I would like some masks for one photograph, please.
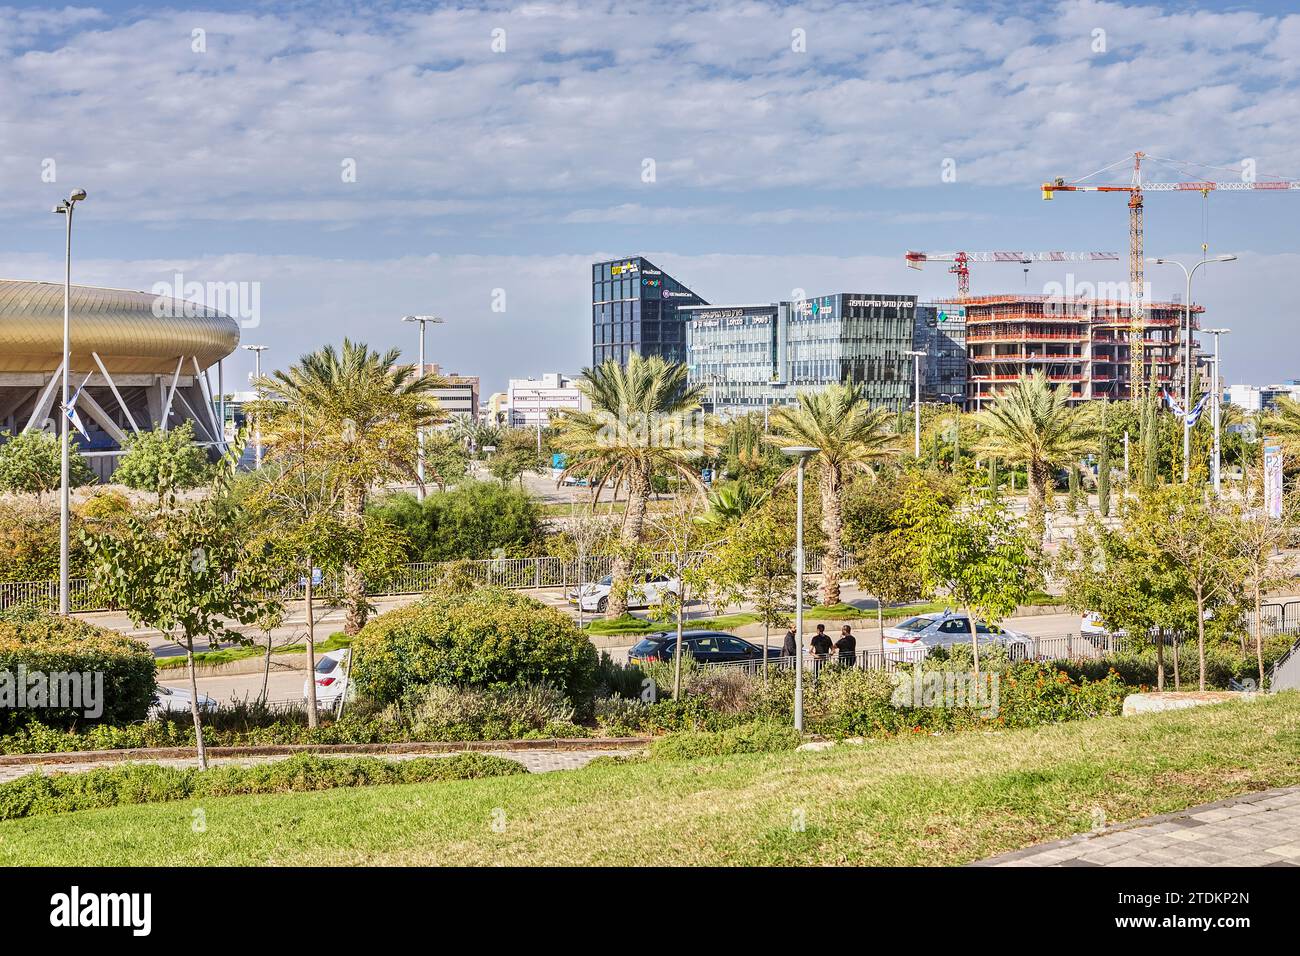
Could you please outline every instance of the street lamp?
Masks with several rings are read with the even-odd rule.
[[[70,612],[69,594],[70,437],[69,381],[70,371],[70,280],[72,221],[76,203],[87,198],[86,190],[80,188],[73,191],[67,199],[62,201],[51,211],[65,215],[66,234],[65,241],[65,273],[62,363],[60,439],[61,449],[59,610],[65,618]]]
[[[1184,271],[1186,278],[1186,289],[1184,325],[1184,396],[1183,435],[1183,482],[1189,481],[1190,437],[1190,428],[1188,417],[1191,410],[1191,331],[1190,327],[1191,289],[1191,278],[1199,268],[1211,262],[1227,262],[1236,260],[1237,256],[1231,253],[1203,259],[1194,264],[1190,270],[1180,261],[1159,257],[1147,259],[1157,265],[1174,264]]]
[[[443,324],[443,319],[430,315],[406,315],[402,317],[403,322],[419,324],[419,346],[418,351],[419,375],[423,376],[425,372],[425,324]],[[417,426],[417,476],[418,480],[417,495],[418,500],[423,500],[425,496],[424,478],[425,474],[425,442],[424,429]]]
[[[780,449],[785,454],[798,459],[797,471],[796,544],[796,567],[795,626],[797,647],[794,710],[794,726],[797,732],[803,732],[803,605],[804,601],[803,588],[804,559],[803,538],[804,511],[803,504],[804,474],[807,458],[821,450],[815,446],[791,446]]]
[[[927,352],[923,350],[906,350],[903,354],[914,358],[914,456],[919,460],[921,453],[920,395],[920,359],[926,356]]]
[[[1221,384],[1219,358],[1219,340],[1221,335],[1228,334],[1231,330],[1227,328],[1204,329],[1205,334],[1214,335],[1214,350],[1212,372],[1211,410],[1213,431],[1213,440],[1211,466],[1213,491],[1217,497],[1221,491],[1221,441],[1220,437],[1221,427]]]
[[[251,351],[255,354],[255,375],[254,380],[256,393],[260,399],[261,393],[261,355],[268,347],[260,345],[243,345],[243,349]],[[260,416],[255,416],[255,431],[254,435],[255,449],[255,468],[260,469],[262,462],[262,445],[260,427]]]
[[[954,433],[953,466],[954,471],[957,469],[960,455],[960,431],[961,409],[958,409],[954,421]],[[945,402],[949,404],[955,404],[958,399],[965,399],[964,393],[939,393],[938,397]]]

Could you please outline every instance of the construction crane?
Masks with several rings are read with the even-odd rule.
[[[957,275],[959,297],[964,298],[969,295],[969,264],[973,262],[995,262],[1028,264],[1032,262],[1111,261],[1118,261],[1120,255],[1110,252],[1027,252],[1005,251],[968,253],[963,251],[933,253],[910,251],[904,255],[909,268],[920,269],[925,261],[953,262],[949,272]]]
[[[1142,161],[1147,159],[1177,167],[1204,165],[1163,159],[1138,151],[1132,156],[1132,176],[1129,185],[1094,185],[1086,181],[1100,174],[1128,162],[1127,157],[1071,183],[1059,178],[1042,185],[1042,199],[1052,201],[1055,192],[1115,192],[1128,194],[1130,233],[1129,307],[1130,395],[1135,401],[1140,399],[1144,386],[1145,375],[1144,322],[1142,308],[1144,285],[1144,192],[1167,191],[1199,192],[1204,199],[1211,191],[1268,190],[1300,190],[1300,180],[1281,178],[1261,180],[1243,175],[1244,169],[1231,169],[1243,177],[1238,181],[1222,181],[1142,182]]]

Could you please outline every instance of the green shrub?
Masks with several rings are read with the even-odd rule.
[[[404,493],[390,496],[370,509],[371,513],[380,516],[404,531],[410,541],[410,560],[427,562],[486,558],[495,556],[520,557],[538,553],[544,538],[544,522],[537,501],[525,492],[496,482],[463,481],[453,489],[429,493],[422,503],[413,495]]]
[[[371,757],[323,757],[305,753],[252,766],[222,765],[205,771],[148,764],[128,764],[72,774],[32,774],[0,785],[0,820],[123,805],[172,801],[203,797],[314,791],[347,787],[469,779],[527,773],[518,761],[481,753],[463,753],[445,757],[392,761]]]
[[[390,710],[393,723],[403,718],[409,725],[413,736],[419,739],[450,740],[518,739],[527,737],[582,736],[586,732],[574,724],[574,705],[561,690],[544,685],[510,685],[485,689],[466,689],[437,685],[430,685],[413,692],[404,705],[394,705]]]
[[[205,451],[196,445],[193,423],[186,420],[181,426],[170,429],[157,429],[128,436],[124,451],[112,476],[113,481],[134,489],[153,492],[160,497],[171,491],[196,487],[205,481],[209,468]]]
[[[435,684],[463,687],[485,687],[496,684],[547,683],[560,688],[576,702],[593,691],[598,653],[567,615],[523,594],[493,587],[464,593],[436,592],[413,604],[378,616],[364,627],[352,645],[354,654],[353,675],[359,695],[382,705],[399,701],[412,687]]]
[[[738,754],[783,752],[794,750],[801,742],[803,736],[790,725],[764,721],[754,721],[716,732],[686,731],[671,734],[652,742],[650,752],[653,759],[675,760]]]
[[[102,713],[94,718],[85,718],[83,708],[19,707],[0,703],[0,733],[9,733],[34,720],[53,728],[70,728],[85,723],[118,724],[145,719],[155,689],[155,663],[146,644],[77,619],[39,614],[13,619],[0,620],[0,679],[16,685],[20,667],[29,675],[34,672],[102,675]]]

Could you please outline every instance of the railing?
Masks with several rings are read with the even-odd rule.
[[[580,561],[550,556],[486,559],[405,564],[380,582],[367,582],[367,596],[378,597],[422,593],[449,574],[463,575],[478,584],[513,589],[567,588],[596,582],[612,572],[614,557],[607,555],[592,555]],[[54,581],[30,581],[26,582],[0,582],[0,610],[26,603],[42,603],[49,611],[58,607],[58,583]],[[88,578],[73,578],[69,583],[70,611],[88,612],[109,610],[108,603]],[[284,583],[278,592],[285,600],[299,600],[305,598],[306,578]],[[818,574],[821,569],[822,554],[805,551],[805,574]],[[672,553],[651,554],[647,566],[665,566],[675,561]],[[313,583],[319,594],[337,589],[337,583],[318,579]],[[839,564],[842,572],[849,571],[855,563],[854,555],[842,554]],[[707,556],[705,552],[691,552],[686,555],[687,562],[696,562]]]

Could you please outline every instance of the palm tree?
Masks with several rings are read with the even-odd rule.
[[[802,446],[815,447],[819,451],[808,460],[814,470],[819,473],[822,508],[822,527],[826,540],[826,551],[823,558],[823,603],[833,605],[840,601],[840,562],[842,550],[842,506],[840,494],[846,479],[853,472],[873,473],[876,464],[900,450],[890,443],[895,437],[886,427],[891,417],[887,410],[870,408],[862,385],[838,384],[817,392],[802,392],[797,405],[782,407],[771,414],[768,442],[779,447]],[[792,465],[781,480],[787,480],[795,474],[798,465]]]
[[[577,385],[592,405],[590,411],[565,411],[554,419],[556,447],[566,453],[569,463],[560,476],[560,482],[571,476],[591,482],[594,508],[603,488],[611,485],[615,497],[624,485],[628,496],[612,573],[612,588],[605,607],[606,617],[618,617],[626,613],[628,580],[633,555],[643,542],[647,508],[655,474],[675,474],[699,495],[705,490],[694,463],[717,450],[716,430],[699,415],[703,388],[688,384],[686,366],[659,358],[631,355],[625,368],[612,360],[582,371]]]
[[[708,507],[706,512],[696,517],[696,522],[709,528],[721,530],[730,526],[749,515],[764,502],[767,496],[765,492],[758,492],[742,480],[727,483],[709,491],[707,501]]]
[[[1276,402],[1276,411],[1265,420],[1262,433],[1281,439],[1288,458],[1300,456],[1300,403],[1289,397],[1279,397]]]
[[[340,516],[353,534],[360,534],[369,491],[375,484],[417,480],[417,431],[439,422],[443,416],[431,391],[444,385],[436,376],[422,374],[412,365],[398,364],[400,350],[392,349],[382,355],[363,344],[344,339],[341,352],[330,345],[301,357],[295,366],[262,378],[256,386],[264,397],[257,410],[263,417],[263,442],[269,455],[292,454],[301,450],[300,432],[313,436],[309,453],[339,487]],[[349,562],[343,570],[347,634],[355,634],[365,622],[364,582],[356,565]]]
[[[1028,480],[1027,524],[1032,538],[1040,547],[1045,534],[1045,513],[1047,486],[1055,468],[1075,461],[1093,451],[1099,431],[1095,405],[1069,406],[1069,389],[1051,387],[1041,370],[996,393],[995,402],[976,414],[975,419],[982,433],[976,445],[980,453],[1026,464]]]

